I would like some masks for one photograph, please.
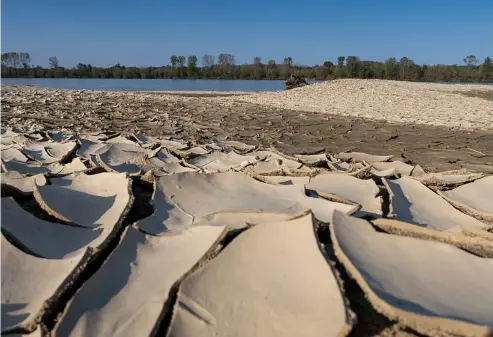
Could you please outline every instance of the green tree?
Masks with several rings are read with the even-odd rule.
[[[197,56],[193,55],[192,56],[188,56],[187,62],[187,66],[194,69],[197,67]]]
[[[357,78],[359,75],[359,67],[360,59],[356,56],[348,56],[346,60],[346,66],[348,74],[351,78]]]
[[[334,71],[334,78],[338,79],[339,78],[346,78],[348,77],[348,73],[346,68],[342,67],[337,67]]]
[[[399,62],[398,66],[400,71],[400,75],[399,75],[401,80],[409,80],[410,78],[410,71],[413,64],[414,64],[412,60],[407,57],[403,56],[399,61]]]
[[[178,57],[176,55],[172,55],[170,58],[170,62],[172,67],[174,68],[177,67],[179,60],[178,62]]]
[[[235,63],[235,58],[232,54],[228,54],[222,53],[218,55],[218,65],[222,74],[221,78],[232,78],[233,76],[233,67]],[[241,77],[241,72],[237,75]]]
[[[191,77],[195,76],[195,74],[197,66],[197,57],[194,55],[190,56],[188,56],[187,63],[187,74],[190,78]]]
[[[326,61],[323,63],[323,67],[324,66],[328,68],[333,68],[334,66],[334,64],[330,61]]]
[[[337,59],[338,68],[342,68],[344,66],[345,58],[344,56],[339,56]]]
[[[327,69],[326,70],[325,79],[329,78],[333,75],[335,67],[335,65],[330,61],[326,61],[323,63],[323,67]]]
[[[179,73],[179,77],[183,77],[184,73],[185,61],[186,60],[185,56],[178,56],[178,61]]]
[[[285,57],[283,61],[285,65],[288,65],[286,66],[291,67],[293,65],[293,61],[292,57]]]
[[[119,67],[114,66],[112,70],[112,77],[115,78],[122,78],[123,74],[123,70]]]
[[[18,52],[3,52],[2,56],[1,73],[2,77],[74,78],[198,78],[259,79],[285,79],[292,73],[306,78],[327,79],[343,78],[350,77],[431,81],[493,81],[492,59],[488,56],[479,67],[477,59],[471,55],[465,58],[465,65],[417,65],[405,56],[398,61],[394,58],[390,58],[386,62],[362,61],[355,57],[340,57],[336,67],[329,60],[320,65],[310,66],[294,65],[291,57],[286,57],[281,64],[277,64],[273,59],[263,65],[260,56],[254,58],[252,64],[236,65],[234,55],[221,53],[218,58],[218,66],[214,65],[214,56],[205,54],[202,58],[202,67],[197,66],[197,60],[193,55],[187,58],[174,55],[170,59],[171,66],[152,67],[125,67],[117,64],[107,68],[93,67],[88,64],[80,63],[68,70],[56,64],[58,60],[51,59],[50,66],[45,69],[39,66],[31,66],[30,54]]]
[[[473,80],[474,75],[473,72],[475,66],[477,65],[478,61],[477,57],[473,55],[469,55],[464,58],[464,62],[468,67],[467,76],[467,80],[469,81]]]
[[[490,57],[486,57],[482,65],[481,66],[481,74],[483,81],[486,81],[493,80],[493,63],[491,58]]]
[[[386,60],[384,65],[385,73],[385,78],[387,79],[394,80],[398,78],[398,66],[397,61],[395,57],[391,57]]]
[[[369,79],[376,78],[376,75],[374,70],[372,66],[373,64],[373,62],[364,61],[360,61],[359,64],[359,70],[358,77],[360,78]]]

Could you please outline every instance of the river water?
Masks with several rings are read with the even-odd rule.
[[[114,91],[216,91],[233,92],[242,91],[246,92],[263,91],[275,91],[284,89],[284,81],[280,80],[213,80],[199,79],[195,80],[191,79],[90,79],[68,78],[57,78],[53,79],[43,78],[7,78],[1,80],[2,84],[32,85],[55,88],[68,89],[103,90]],[[487,83],[487,85],[493,85],[493,83]],[[446,83],[449,84],[458,84],[456,83]],[[315,81],[307,81],[311,83]]]
[[[61,78],[54,79],[36,78],[7,78],[2,80],[2,84],[34,85],[46,87],[68,89],[106,90],[113,91],[226,91],[230,92],[241,91],[249,92],[260,91],[275,91],[284,89],[284,81],[278,80],[210,80],[200,79],[196,80],[188,79],[95,79]]]

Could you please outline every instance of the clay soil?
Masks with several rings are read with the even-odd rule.
[[[214,99],[215,93],[188,93],[171,95],[160,93],[70,91],[29,87],[2,87],[2,125],[18,126],[27,124],[50,129],[66,129],[78,132],[87,131],[107,131],[130,132],[152,136],[170,135],[200,142],[212,139],[225,139],[242,141],[249,144],[271,145],[290,153],[315,152],[325,148],[328,152],[357,151],[381,155],[393,154],[395,158],[414,164],[418,163],[429,171],[438,171],[467,168],[493,174],[493,130],[480,131],[464,130],[448,127],[413,124],[396,124],[383,121],[269,107],[243,102],[241,93],[237,95],[233,104],[223,105]]]

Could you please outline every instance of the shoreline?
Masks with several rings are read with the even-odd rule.
[[[276,81],[283,82],[288,79],[252,79],[248,78],[240,79],[236,78],[232,79],[210,78],[148,78],[144,79],[140,78],[92,78],[70,77],[58,77],[54,78],[42,77],[2,77],[2,79],[13,80],[19,79],[20,80],[24,79],[31,80],[31,79],[38,80],[112,80],[184,80],[197,81],[195,80],[204,81]],[[314,83],[321,82],[342,80],[346,79],[353,80],[363,80],[376,81],[374,80],[414,83],[446,84],[451,85],[457,84],[472,85],[493,85],[493,82],[482,82],[484,81],[476,82],[471,81],[469,82],[445,81],[423,81],[401,80],[377,79],[348,78],[341,78],[325,80],[319,80],[305,77],[304,79],[308,81],[313,81]]]

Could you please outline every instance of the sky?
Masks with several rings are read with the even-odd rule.
[[[159,66],[169,64],[170,55],[197,55],[200,61],[202,55],[226,53],[235,55],[237,64],[252,63],[255,56],[260,56],[263,62],[273,59],[280,64],[285,56],[291,56],[295,64],[306,65],[320,64],[328,60],[335,63],[338,56],[358,56],[363,60],[383,61],[389,57],[408,57],[420,64],[462,64],[465,56],[472,54],[482,60],[487,56],[493,57],[493,0],[477,0],[470,2],[462,0],[327,0],[323,1],[313,0],[210,0],[206,1],[148,0],[1,0],[1,51],[30,52],[33,64],[47,67],[49,57],[56,56],[61,66],[71,67],[80,62],[97,66],[110,66],[118,63],[129,66]]]

